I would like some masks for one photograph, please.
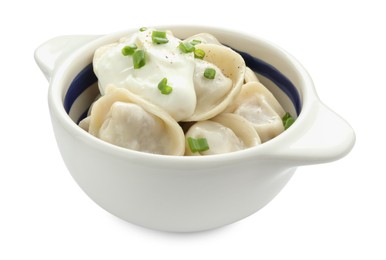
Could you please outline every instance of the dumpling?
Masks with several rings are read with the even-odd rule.
[[[257,132],[263,143],[275,137],[284,131],[282,119],[285,113],[285,111],[270,91],[264,87],[260,82],[250,82],[242,86],[241,91],[234,101],[226,111],[234,113],[243,117],[251,123]]]
[[[245,68],[245,63],[243,58],[237,53],[231,49],[222,45],[210,44],[197,44],[195,49],[202,49],[205,53],[203,60],[195,59],[195,64],[194,85],[197,98],[197,103],[193,115],[181,121],[202,121],[213,117],[223,112],[239,92],[244,80]],[[214,79],[209,79],[204,77],[204,71],[208,68],[216,70]]]
[[[245,83],[254,82],[260,82],[255,73],[255,72],[248,67],[246,67],[245,75],[244,80]]]
[[[197,43],[209,44],[213,44],[222,45],[218,40],[217,38],[212,35],[208,33],[201,33],[194,35],[184,40],[184,42],[190,42],[194,41]]]
[[[108,86],[103,96],[94,103],[89,118],[89,133],[107,142],[126,148],[138,151],[166,155],[183,155],[185,150],[184,143],[184,134],[181,128],[176,121],[172,118],[166,112],[142,99],[125,89],[112,86]]]
[[[203,60],[197,59],[193,78],[194,82],[195,90],[197,101],[196,107],[204,110],[207,106],[208,110],[214,104],[218,103],[231,91],[232,87],[232,80],[225,76],[217,66]],[[215,78],[212,80],[204,77],[205,70],[209,68],[210,69],[214,69],[215,73]],[[202,120],[206,118],[198,118],[198,119]],[[197,117],[195,118],[197,121]]]
[[[81,120],[78,125],[84,130],[88,132],[89,130],[90,120],[90,116],[87,116],[87,117]]]
[[[78,125],[84,130],[88,132],[89,130],[90,120],[90,116],[92,108],[96,100],[98,100],[101,96],[99,93],[89,108],[87,112],[87,116],[80,121]]]
[[[251,125],[243,118],[235,114],[227,113],[223,113],[209,120],[201,121],[197,122],[190,127],[186,134],[185,155],[194,156],[219,154],[233,152],[255,146],[261,143],[259,136]]]

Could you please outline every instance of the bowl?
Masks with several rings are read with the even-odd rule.
[[[58,146],[66,166],[76,182],[89,197],[108,212],[131,223],[153,229],[174,232],[190,232],[214,229],[240,220],[256,212],[272,200],[288,182],[299,166],[329,162],[342,158],[351,150],[355,142],[355,134],[349,124],[320,101],[316,93],[312,80],[301,64],[293,57],[281,48],[270,42],[260,38],[221,28],[194,26],[172,26],[156,27],[160,29],[170,29],[178,38],[186,38],[197,33],[206,32],[212,34],[222,43],[240,53],[249,67],[256,73],[260,80],[275,96],[286,110],[297,118],[294,124],[287,130],[273,139],[259,146],[232,153],[218,155],[193,157],[157,155],[130,150],[107,143],[91,135],[76,125],[83,118],[93,100],[98,94],[97,79],[94,74],[91,63],[94,51],[101,46],[115,41],[138,30],[137,28],[108,35],[74,35],[62,36],[49,40],[38,47],[35,53],[36,62],[49,81],[48,102],[52,124]]]

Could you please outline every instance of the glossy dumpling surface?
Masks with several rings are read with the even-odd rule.
[[[235,114],[225,113],[208,120],[197,122],[190,127],[186,134],[186,140],[190,137],[197,139],[200,138],[205,138],[208,144],[208,149],[204,151],[192,152],[190,147],[188,141],[186,143],[185,155],[191,155],[195,156],[204,155],[210,155],[226,153],[238,151],[255,146],[261,143],[259,136],[250,124],[245,119]]]
[[[253,125],[263,142],[265,142],[275,137],[284,131],[284,127],[282,121],[282,117],[285,113],[284,110],[274,96],[259,82],[251,82],[242,86],[241,91],[230,107],[227,110],[243,117]]]
[[[204,51],[205,55],[203,61],[196,60],[195,77],[195,88],[197,93],[197,104],[193,115],[182,121],[202,121],[213,117],[223,112],[239,92],[244,81],[245,67],[245,62],[241,56],[230,48],[221,45],[211,44],[199,44],[195,47]],[[212,66],[216,71],[216,75],[214,79],[208,79],[204,77],[203,72],[206,68]]]
[[[207,33],[200,33],[195,35],[194,35],[184,40],[184,42],[190,42],[194,41],[205,44],[214,44],[221,45],[221,44],[216,37],[211,34]]]
[[[167,154],[168,152],[169,136],[165,135],[166,129],[163,121],[159,118],[149,113],[139,106],[135,104],[123,102],[115,102],[111,107],[99,131],[99,138],[110,143],[130,149],[144,152],[160,154]]]
[[[166,113],[153,105],[142,100],[125,89],[111,87],[106,89],[105,95],[95,102],[92,108],[89,121],[89,132],[95,136],[105,141],[119,146],[138,151],[168,155],[182,155],[184,152],[184,135],[182,130],[178,124]]]

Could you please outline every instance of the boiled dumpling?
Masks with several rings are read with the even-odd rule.
[[[248,67],[246,67],[245,75],[244,80],[245,83],[254,82],[260,82],[255,73],[255,72]]]
[[[195,41],[196,43],[213,44],[221,45],[221,43],[217,40],[218,39],[211,34],[207,33],[200,33],[195,35],[194,35],[184,40],[184,42],[190,42]]]
[[[208,119],[217,115],[224,111],[234,98],[239,92],[244,80],[245,68],[245,62],[241,56],[230,48],[221,45],[211,44],[197,44],[195,49],[200,49],[205,52],[205,56],[203,60],[195,59],[195,65],[194,84],[197,97],[197,103],[194,114],[182,121],[200,121]],[[205,78],[203,73],[206,68],[213,68],[216,72],[214,79],[209,79]]]
[[[184,135],[181,128],[174,119],[169,116],[166,112],[142,99],[125,89],[110,86],[105,89],[106,91],[104,95],[94,103],[89,118],[89,132],[93,135],[107,142],[126,148],[138,151],[168,155],[184,155]]]
[[[220,154],[238,151],[255,146],[261,143],[260,139],[253,127],[243,118],[235,114],[227,113],[223,113],[209,120],[201,121],[197,122],[190,127],[186,134],[186,142],[185,155],[195,156]],[[199,140],[203,140],[208,145],[202,149],[195,150],[193,143]]]
[[[83,119],[80,121],[78,125],[84,130],[88,132],[89,130],[90,120],[90,116],[92,108],[96,100],[98,100],[101,96],[99,93],[95,98],[93,102],[89,108],[87,112],[87,116]]]
[[[214,104],[220,103],[223,98],[229,93],[232,88],[232,80],[225,76],[217,66],[207,62],[203,60],[197,59],[194,73],[194,83],[197,102],[196,106],[202,110],[206,107],[210,108]],[[203,76],[206,69],[210,68],[214,70],[216,75],[214,79],[208,79]],[[200,118],[201,120],[205,118]]]
[[[90,116],[87,116],[87,117],[81,120],[78,125],[84,130],[88,132],[89,130],[90,120]]]
[[[285,111],[270,91],[264,87],[260,82],[251,82],[242,86],[241,91],[229,108],[227,108],[227,111],[237,114],[243,117],[252,124],[259,135],[263,143],[275,137],[284,131],[282,119],[285,113]]]

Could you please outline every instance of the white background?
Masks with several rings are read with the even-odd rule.
[[[385,38],[386,10],[381,1],[253,1],[236,0],[221,4],[217,1],[115,1],[48,1],[34,0],[3,3],[0,9],[1,43],[0,146],[0,259],[238,259],[386,259],[386,237],[385,104],[386,42]],[[320,98],[354,127],[358,140],[351,153],[343,159],[329,164],[301,167],[280,194],[267,206],[255,214],[235,224],[212,231],[190,234],[163,233],[142,228],[122,221],[106,212],[90,200],[77,185],[68,172],[57,149],[50,122],[47,103],[48,83],[34,62],[33,53],[39,44],[55,36],[67,34],[105,34],[127,29],[159,24],[201,24],[240,30],[276,43],[295,56],[307,69],[314,81]]]

